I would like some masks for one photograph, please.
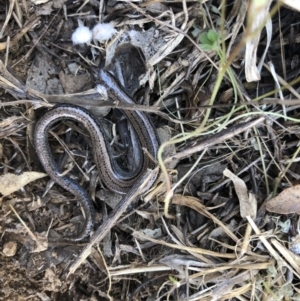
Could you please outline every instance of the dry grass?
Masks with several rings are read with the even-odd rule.
[[[299,183],[298,144],[300,133],[299,61],[299,14],[296,7],[291,8],[267,1],[117,1],[44,1],[43,5],[36,1],[0,0],[0,115],[0,166],[3,174],[0,207],[1,258],[0,263],[0,300],[257,300],[295,300],[300,297],[297,286],[300,275],[298,241],[298,215],[266,212],[266,202],[283,190]],[[76,231],[76,224],[81,222],[82,211],[71,195],[50,181],[43,179],[35,181],[37,172],[42,172],[32,141],[34,123],[46,109],[60,102],[84,106],[100,117],[114,108],[148,111],[158,130],[162,144],[157,157],[161,173],[154,187],[119,218],[114,228],[100,241],[92,237],[92,243],[52,248],[44,239],[52,231],[62,234]],[[118,44],[125,41],[140,47],[146,58],[146,71],[140,79],[143,103],[133,106],[101,99],[90,76],[90,67],[111,59]],[[55,156],[62,158],[66,148],[73,159],[64,161],[66,171],[86,188],[95,200],[97,228],[112,209],[104,203],[119,202],[118,197],[103,190],[98,180],[87,140],[74,134],[80,128],[67,123],[56,129],[56,136],[65,141],[60,146],[52,136]],[[98,21],[111,23],[119,32],[107,42],[93,42],[89,45],[73,45],[70,39],[79,19],[89,28]]]

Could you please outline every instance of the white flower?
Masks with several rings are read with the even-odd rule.
[[[82,22],[79,19],[78,24],[79,22],[79,27],[77,28],[76,29],[72,35],[72,40],[73,44],[81,44],[85,43],[88,44],[91,42],[92,38],[92,32],[88,27],[84,26]]]
[[[93,29],[93,39],[99,41],[104,41],[110,39],[117,31],[111,24],[107,23],[97,23]]]

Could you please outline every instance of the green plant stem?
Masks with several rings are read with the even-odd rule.
[[[211,108],[208,108],[205,113],[203,120],[200,125],[194,131],[189,134],[185,135],[180,138],[173,139],[162,144],[158,152],[158,159],[163,175],[165,176],[167,189],[166,196],[165,207],[164,209],[166,217],[173,218],[168,212],[169,203],[173,195],[173,193],[167,171],[162,159],[162,153],[164,148],[169,145],[182,142],[188,139],[199,135],[206,129],[210,128],[212,126],[205,126],[208,120],[211,112]],[[262,27],[260,27],[255,30],[251,32],[250,26],[248,21],[245,32],[241,41],[233,51],[227,60],[225,60],[225,57],[220,50],[218,54],[221,60],[220,64],[219,71],[215,85],[208,105],[213,105],[217,96],[220,86],[224,77],[226,73],[229,69],[231,64],[236,56],[249,39],[253,37],[258,33],[259,33]],[[231,116],[236,110],[234,106],[228,116],[225,117],[223,125],[221,128],[225,127],[227,123],[228,125],[230,114]],[[274,14],[280,5],[279,3],[272,8],[270,15]],[[232,81],[234,78],[233,74],[229,70],[228,75]],[[234,89],[237,87],[235,79],[231,84],[234,84]],[[235,95],[235,99],[237,99],[237,94],[235,89],[234,91]],[[245,114],[238,116],[239,120]],[[265,21],[270,17],[269,16],[265,17]],[[263,26],[267,22],[262,22],[262,26]],[[247,114],[251,115],[249,111]],[[237,118],[233,118],[234,121]],[[259,146],[260,144],[258,139]],[[240,107],[240,109],[244,107]],[[225,48],[224,51],[225,54]]]

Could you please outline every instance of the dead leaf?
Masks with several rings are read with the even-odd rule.
[[[62,283],[52,270],[51,268],[47,268],[45,272],[45,277],[43,280],[43,285],[45,290],[55,292],[59,292],[61,289]]]
[[[65,72],[61,71],[59,75],[60,80],[65,93],[70,94],[79,92],[87,89],[92,87],[92,82],[90,76],[91,75],[86,74],[80,75],[66,74]]]
[[[0,177],[0,193],[4,196],[6,196],[18,190],[31,182],[44,177],[48,175],[44,173],[34,172],[24,172],[23,174],[19,175],[17,175],[9,173],[4,175]]]
[[[67,0],[66,0],[57,0],[53,2],[53,8],[57,8],[56,9],[62,8],[66,1],[67,3]]]
[[[249,25],[251,32],[257,32],[255,36],[248,40],[246,44],[245,61],[245,70],[246,80],[249,82],[260,80],[260,69],[256,66],[257,56],[257,49],[259,45],[261,31],[263,30],[262,23],[269,14],[269,8],[271,4],[272,0],[268,0],[261,3],[258,1],[252,3],[248,8],[248,19],[252,21],[250,25]],[[269,24],[267,22],[266,26]]]
[[[15,256],[15,255],[17,251],[17,243],[14,241],[10,241],[6,243],[5,244],[3,248],[3,254],[8,257],[10,257]]]
[[[53,1],[50,1],[43,5],[36,8],[36,15],[38,16],[45,15],[49,15],[51,14],[53,10],[52,5],[53,7]]]
[[[150,237],[156,239],[160,238],[162,236],[162,232],[160,228],[155,228],[157,229],[145,229],[140,232],[148,237]],[[147,241],[147,239],[141,239],[141,241]]]
[[[45,57],[46,55],[38,52],[35,58],[28,71],[27,75],[26,84],[27,88],[31,88],[39,92],[52,95],[59,94],[63,94],[63,89],[60,81],[58,78],[58,73],[59,75],[58,69],[52,59],[47,56],[46,60]]]
[[[276,213],[281,214],[286,214],[295,213],[300,214],[300,185],[297,185],[292,187],[288,188],[283,191],[277,196],[271,199],[266,202],[266,210]]]
[[[230,178],[234,184],[235,190],[239,200],[240,206],[240,213],[243,218],[247,217],[245,216],[250,216],[255,219],[256,217],[257,208],[257,204],[256,200],[253,195],[248,196],[248,191],[246,185],[243,180],[238,177],[232,173],[232,172],[227,169],[225,169],[223,173],[226,177]]]

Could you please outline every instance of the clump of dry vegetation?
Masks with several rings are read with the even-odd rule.
[[[297,286],[300,278],[298,216],[300,212],[299,159],[299,38],[300,26],[299,7],[290,1],[214,1],[174,0],[130,1],[100,0],[78,1],[0,0],[0,165],[2,172],[0,183],[1,200],[0,205],[0,300],[251,300],[299,300],[299,290]],[[115,130],[114,109],[141,110],[149,114],[162,143],[156,158],[161,173],[152,188],[140,197],[137,191],[126,210],[116,212],[122,197],[105,189],[99,179],[88,138],[83,128],[67,121],[53,128],[49,138],[55,158],[66,173],[86,189],[93,199],[96,212],[94,233],[81,242],[63,245],[49,243],[48,236],[64,236],[75,232],[84,219],[80,205],[75,198],[48,178],[37,158],[33,137],[34,124],[46,111],[57,103],[66,103],[83,106],[101,119],[115,148],[117,159],[125,161],[126,151]],[[91,74],[103,66],[116,75],[137,105],[127,105],[103,98]],[[110,23],[113,35],[104,41],[93,39],[81,44],[72,43],[71,36],[79,26],[91,29],[98,23]],[[101,229],[102,220],[114,218],[113,227]]]

